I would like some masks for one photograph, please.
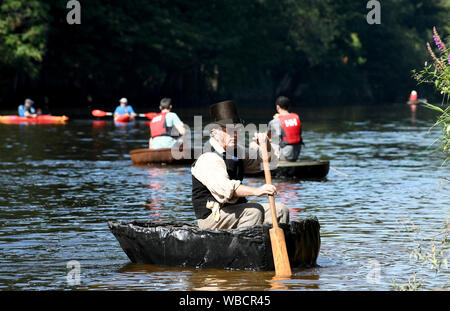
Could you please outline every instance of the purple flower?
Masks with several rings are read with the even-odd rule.
[[[450,53],[448,56],[448,62],[450,66]]]
[[[436,45],[440,51],[444,51],[445,49],[445,48],[443,44],[440,40],[440,38],[435,35],[433,35],[433,39],[434,39]]]
[[[438,49],[442,52],[446,50],[446,48],[439,35],[435,27],[433,27],[433,38]]]
[[[439,71],[442,72],[443,70],[443,64],[442,64],[440,59],[438,59],[432,50],[430,43],[427,42],[427,48],[430,54],[433,59],[434,63],[434,67]]]

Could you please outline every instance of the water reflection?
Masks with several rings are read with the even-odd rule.
[[[164,192],[164,182],[161,180],[167,171],[167,169],[159,168],[155,168],[151,169],[146,169],[149,175],[148,180],[148,184],[146,188],[150,190],[149,194],[144,205],[150,210],[153,211],[153,216],[156,220],[160,220],[162,215],[159,211],[163,209],[165,201],[164,198],[165,197]]]
[[[290,219],[293,220],[301,218],[301,213],[306,209],[302,204],[302,190],[300,186],[301,181],[279,182],[275,181],[274,184],[277,188],[277,194],[276,199],[278,203],[279,201],[284,204],[289,208],[290,212]]]
[[[415,104],[410,104],[412,105],[408,105],[410,106],[411,116],[411,124],[415,125],[416,121],[416,117],[417,105]]]
[[[270,290],[274,290],[278,291],[283,290],[310,290],[319,289],[319,275],[316,270],[312,270],[305,273],[305,272],[300,273],[300,272],[295,273],[295,270],[293,276],[289,278],[273,276],[268,282],[270,285]]]
[[[288,284],[289,286],[289,281],[293,279],[291,278],[286,278],[274,276],[273,278],[268,281],[270,285],[270,289],[273,290],[287,290],[289,289]]]
[[[92,125],[93,129],[102,130],[104,130],[107,124],[107,122],[106,121],[94,120],[93,122],[92,120]]]
[[[114,121],[114,124],[117,128],[125,130],[131,128],[135,125],[135,123],[134,121],[128,122]]]
[[[157,289],[174,290],[213,291],[266,290],[310,290],[319,289],[319,272],[318,268],[303,270],[293,270],[293,275],[289,278],[285,278],[275,277],[273,271],[232,271],[213,269],[200,269],[172,267],[127,263],[117,270],[115,274],[100,281],[92,285],[91,288],[120,290],[123,289],[148,289],[153,290]]]

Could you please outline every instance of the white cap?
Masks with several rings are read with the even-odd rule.
[[[416,95],[417,93],[414,89],[411,93],[411,94]]]
[[[121,104],[123,102],[127,103],[127,99],[125,98],[121,98],[120,100]]]

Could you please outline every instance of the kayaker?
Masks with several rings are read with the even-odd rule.
[[[38,115],[35,110],[32,106],[34,103],[34,101],[30,99],[26,99],[24,102],[24,104],[19,106],[18,109],[18,113],[20,117],[34,118],[38,116]]]
[[[119,102],[120,102],[120,105],[116,107],[116,108],[114,112],[114,118],[116,118],[120,115],[126,115],[128,114],[132,120],[136,115],[137,115],[131,105],[128,105],[128,103],[127,98],[121,98]]]
[[[301,148],[303,144],[302,135],[302,129],[301,122],[298,115],[296,113],[290,112],[290,101],[288,97],[281,96],[276,99],[276,109],[277,113],[273,116],[273,120],[269,121],[268,128],[270,132],[272,142],[280,148],[280,160],[285,161],[296,161],[301,151]]]
[[[272,224],[272,219],[269,204],[249,203],[245,196],[255,196],[272,195],[276,193],[276,186],[265,184],[259,187],[253,187],[242,184],[243,177],[245,172],[253,172],[262,170],[259,142],[268,140],[266,133],[255,133],[255,141],[250,144],[250,148],[254,148],[254,160],[249,156],[251,150],[237,144],[237,129],[242,126],[242,122],[238,116],[234,101],[224,101],[210,106],[211,119],[216,128],[211,130],[211,136],[204,148],[204,152],[194,163],[191,169],[192,175],[192,198],[195,214],[200,228],[216,228],[229,229],[265,223]],[[289,210],[282,204],[276,204],[278,222],[283,223],[289,222]],[[276,148],[271,148],[269,155],[271,159],[278,159]],[[232,125],[235,130],[226,129]],[[244,155],[241,159],[238,155]]]
[[[172,148],[175,144],[177,142],[177,138],[185,134],[185,130],[183,122],[182,122],[175,112],[171,112],[172,106],[170,98],[163,98],[160,102],[159,108],[161,112],[152,119],[150,123],[150,131],[151,137],[149,141],[149,149]]]

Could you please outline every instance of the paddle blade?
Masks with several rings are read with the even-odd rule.
[[[292,274],[286,245],[284,233],[283,229],[279,228],[280,227],[276,227],[269,230],[275,269],[275,275],[278,277],[290,277]]]
[[[106,112],[99,110],[94,110],[91,112],[94,117],[103,117],[108,115],[107,112]]]
[[[147,118],[151,120],[158,114],[154,112],[148,112],[150,113],[146,113],[145,116]]]

